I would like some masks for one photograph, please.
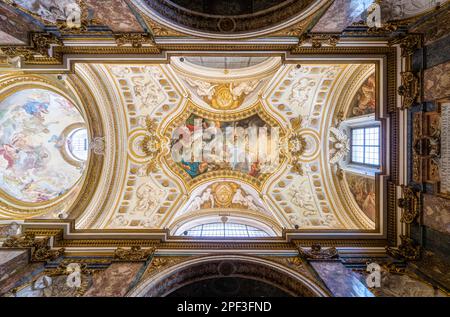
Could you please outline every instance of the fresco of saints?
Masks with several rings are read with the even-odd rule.
[[[356,94],[353,104],[351,108],[351,116],[360,116],[370,114],[375,112],[376,102],[376,94],[375,75],[373,74],[366,80]]]

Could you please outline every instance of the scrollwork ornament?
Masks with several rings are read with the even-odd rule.
[[[130,249],[118,248],[115,250],[114,255],[114,260],[117,261],[133,262],[146,261],[149,257],[154,255],[154,254],[157,248],[153,247],[149,249],[143,249],[139,246],[132,246]]]
[[[129,44],[134,48],[140,48],[145,44],[155,45],[154,39],[150,33],[117,33],[119,34],[115,34],[115,39],[118,46],[123,46]]]
[[[41,239],[37,239],[34,233],[26,232],[24,234],[16,236],[11,236],[3,243],[2,248],[31,248],[31,262],[45,262],[50,260],[54,260],[63,255],[65,250],[64,248],[56,250],[52,249],[49,245],[50,238],[46,237]]]
[[[416,191],[413,188],[402,185],[402,189],[403,193],[403,197],[398,200],[398,206],[403,210],[400,221],[409,224],[413,223],[417,218],[419,214],[420,210],[420,193]]]
[[[315,244],[311,246],[310,250],[305,249],[299,246],[298,249],[300,258],[302,258],[308,260],[321,260],[337,258],[339,255],[337,249],[334,247],[323,249],[319,244]]]
[[[320,48],[325,44],[332,47],[336,47],[337,43],[338,43],[340,38],[338,35],[326,34],[304,34],[299,37],[299,41],[298,46],[302,46],[305,43],[311,43],[312,47],[315,48]]]
[[[419,96],[419,78],[412,72],[406,71],[408,72],[402,72],[401,75],[402,85],[398,89],[398,93],[402,98],[402,109],[407,109],[411,107],[417,100]]]
[[[400,235],[401,243],[397,248],[391,247],[386,247],[386,250],[387,254],[395,258],[397,258],[414,261],[419,259],[421,254],[421,249],[419,245],[416,245],[412,239],[404,235]]]
[[[409,57],[413,55],[416,50],[422,46],[422,36],[418,34],[408,34],[408,35],[400,37],[398,37],[394,39],[389,42],[389,45],[392,45],[399,44],[402,51],[402,57]]]
[[[57,45],[62,46],[63,44],[61,40],[51,33],[41,32],[35,32],[31,33],[30,40],[31,46],[16,46],[0,47],[1,51],[10,58],[23,57],[25,61],[33,61],[36,55],[40,55],[48,58],[51,57],[49,51],[52,45]]]
[[[105,142],[105,138],[103,137],[96,137],[91,141],[90,145],[90,149],[97,155],[104,155],[106,145]]]
[[[399,27],[395,24],[391,23],[386,23],[381,26],[383,27],[371,27],[367,29],[367,33],[370,34],[383,34],[395,32],[398,28]]]
[[[292,131],[288,137],[287,142],[287,149],[288,155],[290,159],[290,163],[292,166],[292,171],[300,175],[303,175],[303,169],[302,165],[300,161],[300,157],[302,156],[306,149],[306,140],[303,136],[300,131],[302,126],[302,117],[300,117],[291,120]]]
[[[149,115],[145,120],[146,127],[147,133],[143,138],[140,144],[142,151],[146,154],[148,162],[146,168],[147,174],[157,171],[159,166],[158,162],[163,148],[162,139],[157,132],[158,127],[158,123],[153,119]]]

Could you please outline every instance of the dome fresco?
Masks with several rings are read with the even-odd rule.
[[[64,151],[67,134],[71,132],[71,126],[77,126],[84,125],[84,120],[74,104],[60,95],[51,91],[42,89],[27,89],[16,92],[0,102],[0,190],[17,200],[28,203],[35,203],[48,201],[58,197],[72,188],[83,174],[83,165],[71,164],[67,159]]]

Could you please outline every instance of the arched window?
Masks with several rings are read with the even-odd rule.
[[[198,225],[187,230],[183,232],[183,236],[200,237],[261,237],[267,237],[270,235],[261,229],[251,226],[244,224],[224,222],[217,222],[213,223],[210,223]]]
[[[66,144],[67,150],[74,159],[78,161],[86,161],[88,156],[88,138],[87,129],[83,128],[79,128],[74,130],[68,135]]]

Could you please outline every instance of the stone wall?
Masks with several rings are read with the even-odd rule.
[[[443,10],[430,19],[416,26],[412,31],[424,34],[424,47],[415,53],[413,65],[414,71],[423,71],[423,86],[422,103],[418,104],[411,109],[412,114],[411,135],[411,148],[412,157],[410,175],[411,185],[423,191],[422,200],[422,212],[417,222],[411,225],[411,237],[422,246],[423,250],[421,260],[411,264],[424,276],[433,280],[446,290],[450,289],[449,277],[450,251],[450,141],[449,135],[450,121],[450,40],[449,32],[450,18],[449,10]],[[426,153],[419,161],[414,155],[415,151],[420,151],[419,146],[416,141],[417,136],[426,138],[425,143],[419,144]],[[425,127],[433,125],[433,128],[426,131]],[[433,143],[438,140],[438,146]]]

